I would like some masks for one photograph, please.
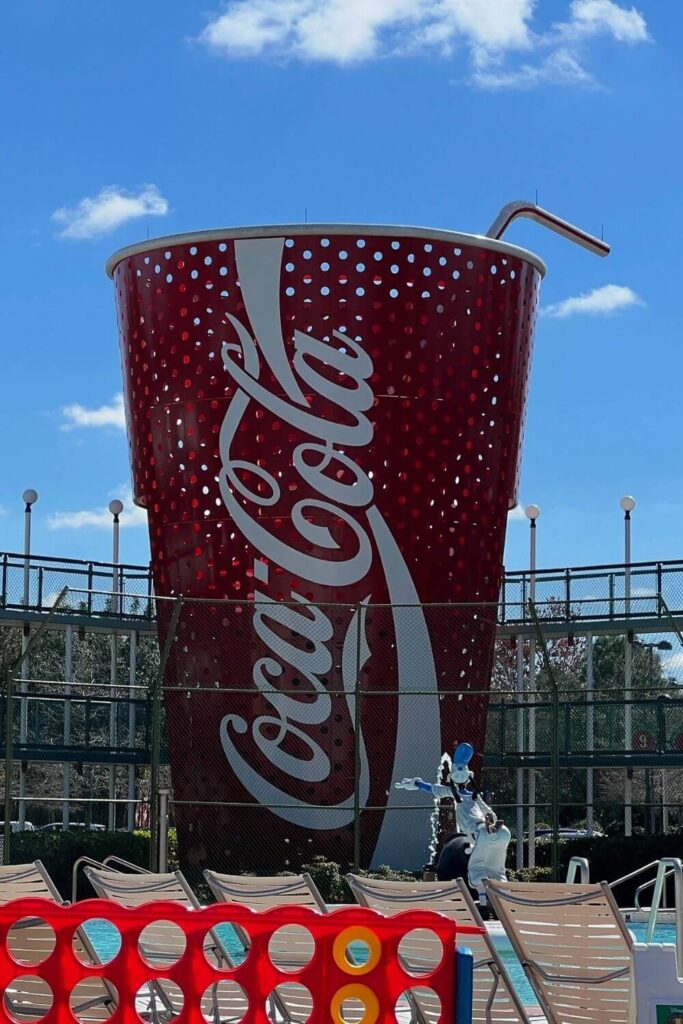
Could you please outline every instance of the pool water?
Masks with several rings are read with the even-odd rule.
[[[494,942],[508,974],[523,1004],[529,1007],[538,1007],[538,1002],[528,981],[521,965],[506,935],[501,932],[495,932],[493,936]],[[674,925],[661,925],[656,928],[653,941],[659,943],[670,943],[675,944],[676,938]],[[637,942],[645,942],[646,928],[646,923],[629,923],[628,928]]]
[[[121,940],[119,931],[114,925],[103,919],[92,919],[84,924],[84,929],[98,957],[102,963],[109,963],[118,953],[121,946]],[[217,926],[216,931],[221,942],[236,965],[242,963],[245,958],[245,950],[234,928],[228,922]]]
[[[538,1003],[519,961],[515,954],[507,937],[500,931],[496,931],[492,934],[494,942],[508,974],[523,1004],[529,1007],[538,1007]],[[85,930],[100,960],[105,963],[113,959],[119,951],[121,942],[118,930],[106,920],[93,919],[85,924]],[[244,948],[232,925],[225,923],[217,926],[216,930],[221,942],[235,963],[240,964],[245,958]],[[671,925],[661,925],[656,928],[653,942],[675,944],[675,927]],[[646,923],[629,923],[629,928],[636,941],[644,942],[646,933]],[[350,952],[358,963],[363,963],[367,956],[367,948],[361,943],[356,950],[352,944]]]

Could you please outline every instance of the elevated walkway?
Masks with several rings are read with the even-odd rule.
[[[155,632],[156,611],[151,574],[148,566],[107,563],[32,555],[28,566],[22,554],[0,552],[0,625],[42,621],[54,606],[57,596],[66,586],[71,592],[68,610],[60,611],[53,626],[69,626],[107,632]],[[626,597],[627,566],[619,564],[538,570],[534,574],[537,611],[547,637],[572,633],[576,635],[683,631],[683,560],[633,563],[628,568],[631,598]],[[498,609],[498,632],[500,636],[534,636],[534,625],[528,610],[532,579],[528,571],[505,572]]]

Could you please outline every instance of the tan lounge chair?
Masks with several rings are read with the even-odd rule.
[[[257,911],[285,905],[307,906],[324,913],[327,912],[327,908],[311,877],[305,873],[301,875],[261,877],[223,874],[206,869],[204,876],[218,902],[235,902],[247,905]]]
[[[461,925],[485,926],[466,886],[462,880],[450,882],[392,881],[372,880],[350,874],[346,878],[359,903],[387,914],[392,914],[413,909],[431,910],[442,914]],[[472,950],[474,963],[473,1024],[527,1024],[528,1017],[507,974],[491,937],[486,931],[484,935],[466,935],[462,943]],[[400,951],[407,969],[426,971],[439,962],[441,955],[440,943],[428,935],[415,932],[402,940]],[[413,1009],[420,1024],[433,1024],[439,1018],[439,1006],[435,1001],[420,993],[416,998]]]
[[[33,971],[54,949],[54,930],[38,918],[24,920],[11,928],[8,939],[8,947],[13,959],[26,966],[26,974],[8,987],[4,995],[7,1008],[15,1019],[35,1020],[45,1015],[53,1003],[49,988]],[[43,898],[62,905],[64,901],[41,862],[37,861],[31,864],[0,866],[0,906],[21,898]],[[94,977],[81,981],[78,986],[76,997],[72,999],[72,1009],[81,1021],[98,1022],[109,1020],[116,1008],[116,991],[104,980]],[[83,929],[78,929],[73,946],[82,963],[99,963],[96,952]]]
[[[631,992],[631,958],[632,940],[607,884],[584,885],[569,883],[506,883],[489,881],[487,885],[488,895],[550,1024],[628,1024]]]

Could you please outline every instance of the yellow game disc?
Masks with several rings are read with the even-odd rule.
[[[381,943],[375,932],[365,926],[353,926],[345,929],[336,937],[333,947],[333,957],[340,970],[352,975],[363,975],[374,969],[380,960],[381,952]],[[355,964],[349,961],[346,954],[347,947],[354,942],[364,942],[369,949],[369,958],[367,962],[362,964]]]
[[[332,998],[330,1009],[333,1024],[347,1024],[341,1013],[343,1002],[348,999],[356,999],[362,1002],[366,1011],[356,1024],[375,1024],[379,1015],[379,1001],[375,993],[365,985],[355,984],[350,984],[339,989]]]

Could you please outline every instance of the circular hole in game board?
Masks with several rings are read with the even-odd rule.
[[[53,994],[49,985],[42,979],[35,975],[22,975],[14,979],[6,985],[3,998],[5,1009],[10,1018],[20,1024],[32,1024],[37,1021],[42,1020],[52,1007],[53,1003]]]
[[[155,978],[142,985],[136,993],[135,1004],[138,1015],[145,1024],[151,1022],[169,1022],[177,1019],[182,1012],[184,1004],[184,996],[182,991],[176,983],[166,978]]]
[[[79,961],[85,965],[100,964],[108,964],[116,957],[121,948],[121,935],[118,928],[106,919],[94,918],[86,921],[75,930],[72,940],[72,946],[74,954]]]
[[[141,958],[150,966],[157,968],[162,968],[176,964],[184,954],[186,947],[186,937],[181,928],[175,922],[159,920],[146,925],[140,934],[138,941],[138,948]]]
[[[37,917],[25,917],[13,923],[7,935],[7,948],[11,957],[16,963],[33,967],[44,962],[54,950],[56,945],[56,937],[52,926],[42,919]]]
[[[313,937],[308,929],[298,924],[292,924],[278,928],[271,936],[268,946],[268,952],[271,960],[275,967],[286,972],[292,972],[297,971],[309,964],[315,952],[315,943]]]
[[[234,981],[228,980],[222,980],[209,985],[202,995],[201,1008],[204,1018],[211,1024],[218,1022],[231,1022],[231,1024],[238,1024],[244,1017],[248,1009],[248,999],[242,987]]]
[[[109,981],[101,977],[93,977],[80,980],[71,991],[69,1003],[72,1014],[82,1024],[91,1024],[95,1021],[105,1020],[114,1013],[118,1005],[118,992],[115,986]]]
[[[204,955],[211,966],[218,969],[230,970],[240,966],[246,959],[249,952],[250,938],[243,926],[239,926],[230,921],[221,921],[215,925],[206,933],[203,944]]]
[[[443,957],[443,945],[437,934],[429,929],[420,928],[409,931],[401,938],[398,949],[399,957],[406,970],[413,976],[420,977],[430,973],[438,967]]]
[[[271,1024],[281,1024],[282,1020],[294,1021],[298,1024],[305,1024],[312,1012],[313,1002],[309,989],[298,983],[281,983],[275,987],[266,1000],[266,1015]]]
[[[404,1020],[409,1014],[411,1019],[437,1021],[441,1019],[442,1009],[440,998],[433,989],[423,986],[408,988],[399,996],[395,1005],[395,1015],[397,1020]]]

